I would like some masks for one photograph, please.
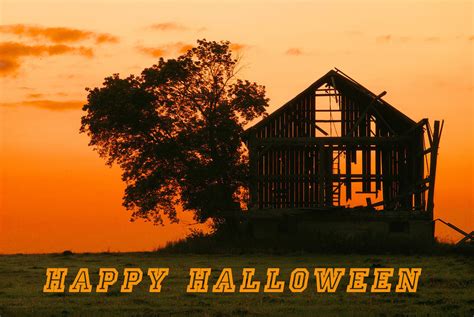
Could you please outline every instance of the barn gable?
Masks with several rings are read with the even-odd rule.
[[[253,133],[262,133],[262,130],[268,130],[272,124],[272,121],[281,121],[280,117],[284,117],[288,119],[290,123],[302,125],[303,123],[298,120],[300,116],[316,110],[316,97],[321,96],[333,96],[336,105],[338,96],[344,99],[342,102],[343,109],[341,109],[343,113],[348,115],[347,120],[347,125],[341,131],[342,135],[350,131],[351,123],[350,112],[357,112],[362,113],[367,110],[367,114],[376,118],[384,122],[386,129],[396,134],[402,134],[408,129],[417,123],[383,100],[375,94],[338,70],[330,70],[329,72],[316,81],[303,91],[292,99],[265,118],[247,130],[246,135]],[[281,136],[283,131],[275,131],[275,136]],[[316,123],[314,128],[319,129]],[[357,106],[357,110],[352,108]],[[288,113],[293,114],[288,117]]]

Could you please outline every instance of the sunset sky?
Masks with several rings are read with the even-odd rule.
[[[0,253],[35,253],[64,251],[148,251],[185,235],[194,224],[191,214],[183,215],[183,221],[178,225],[155,226],[141,221],[129,222],[130,213],[121,206],[124,187],[118,167],[109,168],[88,145],[88,137],[79,133],[81,110],[87,94],[84,88],[100,86],[105,77],[117,72],[122,75],[137,74],[157,61],[158,57],[176,57],[201,38],[212,40],[229,40],[243,57],[244,69],[240,76],[266,86],[272,112],[333,67],[337,67],[376,93],[388,91],[384,99],[416,121],[425,117],[445,120],[439,155],[434,214],[469,231],[474,230],[474,94],[473,49],[474,39],[473,2],[449,1],[207,1],[7,1],[0,1]],[[460,236],[437,225],[437,236],[446,240],[456,240]]]

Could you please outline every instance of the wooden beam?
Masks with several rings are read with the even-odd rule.
[[[404,142],[410,139],[408,136],[399,136],[395,137],[305,137],[283,138],[277,138],[273,137],[262,139],[255,139],[255,145],[265,145],[295,147],[309,145],[318,145],[322,146],[327,145],[351,145],[357,147],[357,146],[376,145],[382,146],[387,145],[391,145]]]
[[[339,109],[316,109],[315,112],[340,112],[343,110]]]
[[[373,98],[369,104],[365,109],[360,115],[356,122],[352,127],[347,133],[347,135],[351,135],[354,131],[355,132],[361,122],[365,119],[366,115],[368,112],[376,102],[377,101],[381,99],[386,93],[386,91],[383,91],[383,92]],[[390,128],[389,125],[387,128],[391,129]],[[383,120],[383,118],[380,119]]]
[[[434,124],[433,139],[433,143],[431,148],[432,150],[430,158],[430,178],[428,195],[427,206],[427,211],[432,213],[434,208],[434,200],[435,180],[437,161],[438,150],[442,129],[444,122],[444,120],[440,127],[440,121],[435,121]]]
[[[324,130],[316,124],[314,124],[314,127],[322,133],[323,135],[328,136],[329,134]]]

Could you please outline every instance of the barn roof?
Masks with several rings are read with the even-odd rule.
[[[277,116],[300,99],[310,93],[314,93],[314,91],[324,85],[331,86],[337,90],[343,95],[350,96],[357,99],[367,106],[372,103],[378,113],[393,129],[396,134],[402,134],[407,130],[416,125],[416,122],[411,119],[407,116],[369,90],[341,71],[335,68],[324,75],[292,99],[269,115],[245,131],[245,135],[262,127],[268,122]]]

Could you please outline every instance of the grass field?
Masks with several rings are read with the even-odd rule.
[[[328,315],[359,316],[373,315],[380,316],[404,315],[457,316],[474,316],[474,257],[452,255],[422,256],[378,255],[318,255],[300,254],[280,256],[272,255],[170,255],[151,253],[120,253],[57,255],[0,255],[0,316],[44,315],[49,316],[136,316],[199,315],[216,316],[237,315],[324,316]],[[236,293],[224,294],[202,293],[186,293],[190,267],[212,267],[210,285],[216,281],[219,271],[225,267],[232,267],[237,290],[241,280],[241,269],[245,267],[256,267],[256,279],[265,282],[266,267],[281,267],[281,278],[287,280],[292,269],[305,266],[311,272],[314,267],[423,267],[417,293],[346,293],[347,274],[342,280],[337,293],[316,293],[314,276],[309,277],[308,287],[304,293],[292,293],[286,288],[284,293],[276,294],[265,293],[247,294]],[[97,284],[99,267],[116,267],[119,271],[119,281],[106,293],[71,294],[67,292],[58,294],[46,294],[42,292],[47,267],[68,267],[69,271],[66,281],[66,290],[80,267],[89,267],[92,285]],[[119,293],[123,267],[140,267],[144,272],[143,282],[136,287],[132,294]],[[170,275],[164,280],[162,293],[148,293],[149,280],[146,274],[147,267],[170,267]],[[367,281],[370,287],[370,277]]]

